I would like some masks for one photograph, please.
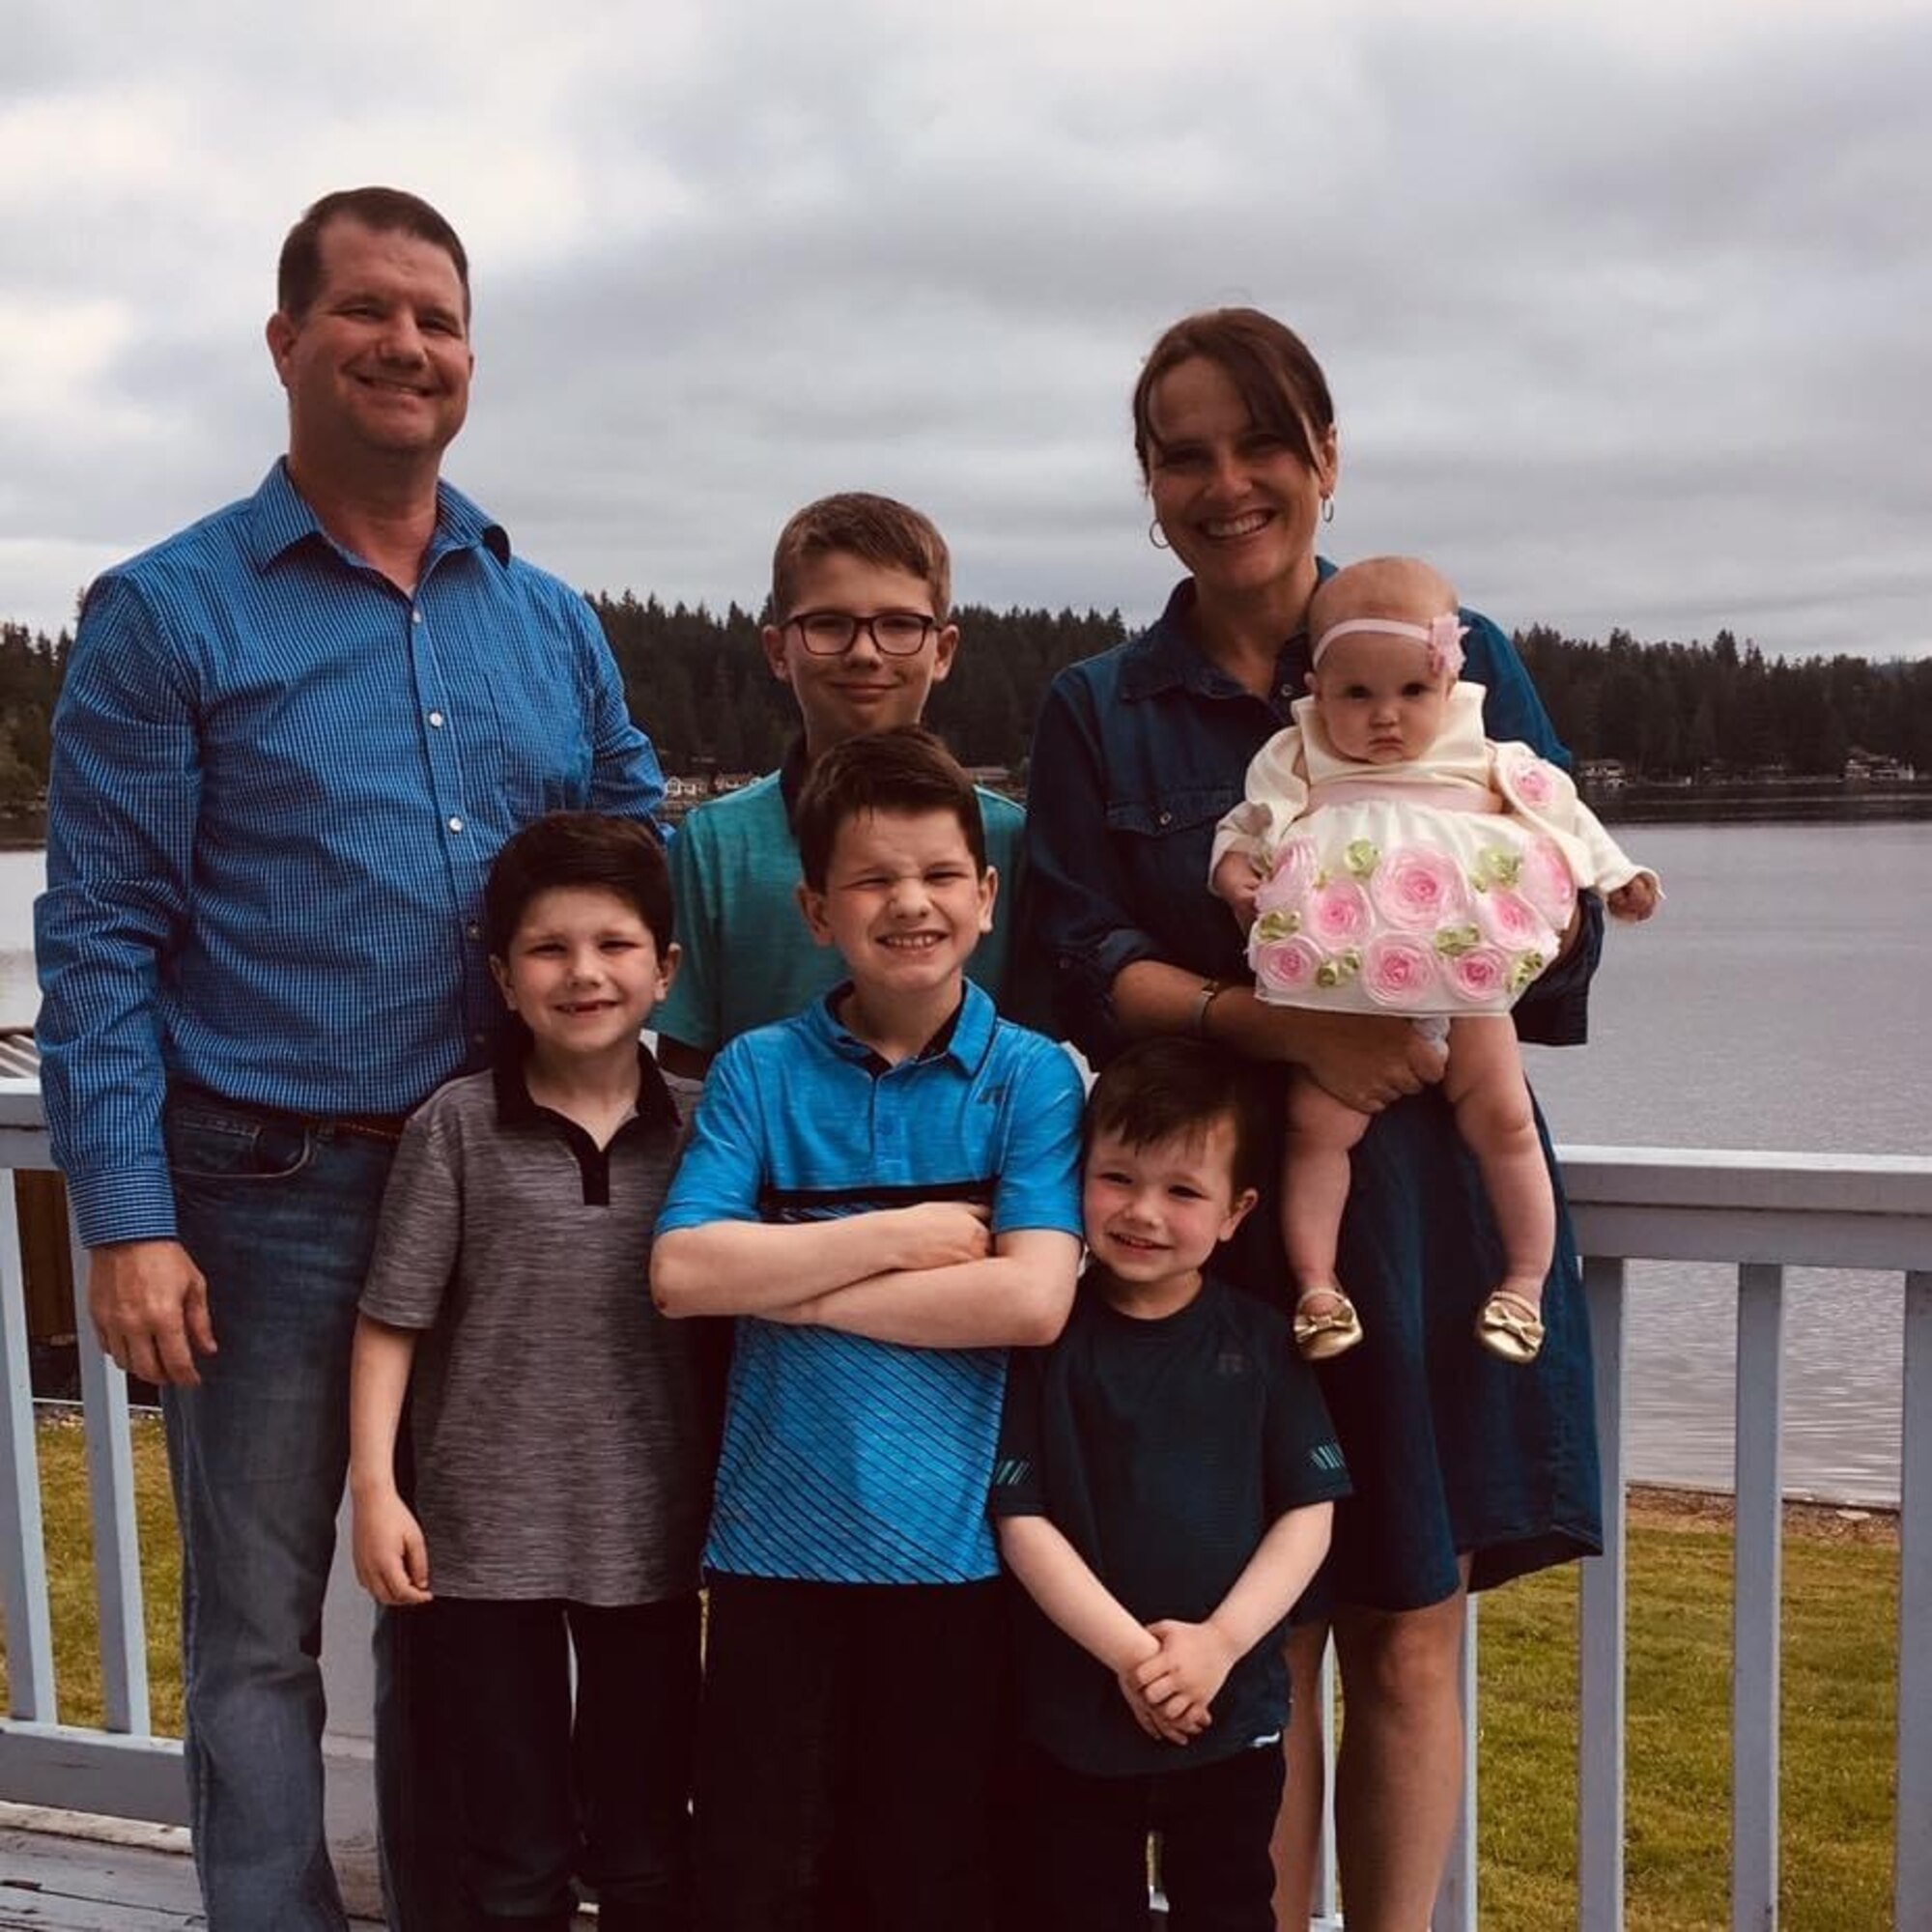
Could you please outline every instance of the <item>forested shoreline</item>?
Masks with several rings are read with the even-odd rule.
[[[1534,625],[1515,635],[1560,734],[1578,759],[1618,759],[1634,783],[1759,778],[1844,780],[1849,760],[1862,759],[1932,776],[1932,660],[1772,659],[1723,630],[1710,642],[1641,641],[1620,628],[1604,640],[1568,639],[1552,626]],[[629,592],[590,595],[622,673],[630,708],[650,731],[669,773],[752,772],[774,766],[797,726],[789,693],[770,676],[758,644],[758,615],[732,603],[723,613]],[[1065,666],[1120,642],[1130,630],[1119,611],[963,607],[955,611],[962,639],[952,678],[936,689],[928,716],[967,764],[1023,770],[1033,718],[1048,681]],[[51,716],[72,639],[0,621],[0,809],[31,804],[45,787]]]

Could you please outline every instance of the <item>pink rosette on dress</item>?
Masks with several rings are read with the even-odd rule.
[[[1560,796],[1563,781],[1562,775],[1556,767],[1523,748],[1500,762],[1499,773],[1505,783],[1505,788],[1523,804],[1537,810],[1547,810]]]
[[[1576,909],[1577,888],[1573,872],[1558,844],[1546,835],[1533,839],[1525,853],[1520,884],[1523,895],[1538,913],[1559,931],[1566,927]]]
[[[1257,914],[1300,908],[1319,871],[1318,853],[1312,840],[1300,838],[1290,840],[1279,853],[1268,876],[1258,889],[1256,902]]]
[[[1360,944],[1368,937],[1374,923],[1369,897],[1360,885],[1350,878],[1330,878],[1312,888],[1304,914],[1307,933],[1330,952],[1338,952]]]
[[[1492,1009],[1505,1009],[1511,1001],[1511,960],[1496,947],[1484,945],[1441,959],[1442,976],[1457,998],[1472,1006]]]
[[[1377,1005],[1402,1010],[1422,1009],[1435,1003],[1439,995],[1439,977],[1436,953],[1430,942],[1405,934],[1389,933],[1377,936],[1364,950],[1359,978],[1360,986]]]
[[[1325,960],[1322,951],[1305,936],[1294,936],[1250,944],[1248,961],[1256,977],[1258,991],[1264,996],[1297,998],[1306,995],[1316,982],[1316,977]]]
[[[1400,931],[1428,932],[1467,915],[1469,893],[1461,865],[1440,848],[1420,844],[1400,847],[1386,855],[1374,872],[1368,887],[1375,906],[1387,925]]]
[[[1476,895],[1476,919],[1486,938],[1508,954],[1537,953],[1545,963],[1556,953],[1558,941],[1549,924],[1521,893],[1497,887]]]

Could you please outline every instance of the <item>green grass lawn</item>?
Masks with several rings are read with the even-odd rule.
[[[1888,1533],[1824,1535],[1828,1513],[1787,1534],[1784,1554],[1781,1920],[1786,1932],[1875,1932],[1889,1925],[1898,1551]],[[1626,1924],[1635,1932],[1685,1932],[1728,1926],[1730,1535],[1721,1517],[1672,1518],[1641,1510],[1632,1522],[1628,1595]],[[1536,1576],[1481,1600],[1480,1919],[1485,1932],[1541,1932],[1575,1923],[1577,1581],[1575,1568]],[[39,1434],[61,1719],[90,1725],[101,1716],[85,1463],[78,1426],[48,1420]],[[155,1730],[179,1731],[181,1698],[174,1632],[179,1573],[158,1424],[137,1420],[134,1438]]]
[[[77,1725],[99,1725],[103,1717],[92,1533],[83,1435],[77,1418],[43,1419],[37,1434],[55,1661],[55,1685],[60,1721]],[[132,1424],[133,1448],[153,1729],[163,1736],[180,1734],[182,1708],[178,1641],[180,1565],[159,1420],[136,1417]],[[0,1681],[5,1679],[4,1651],[0,1651]]]
[[[1783,1563],[1780,1923],[1786,1932],[1876,1932],[1890,1925],[1898,1551],[1889,1536],[1831,1537],[1795,1526],[1785,1539]],[[1644,1932],[1729,1926],[1731,1541],[1726,1522],[1672,1521],[1640,1513],[1629,1538],[1626,1758],[1626,1924]],[[1573,1568],[1533,1577],[1480,1601],[1480,1917],[1484,1932],[1537,1932],[1576,1922],[1575,1811],[1577,1789],[1577,1573]]]

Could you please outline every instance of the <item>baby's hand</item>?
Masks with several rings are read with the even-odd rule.
[[[425,1540],[418,1521],[394,1490],[372,1499],[356,1498],[354,1508],[353,1548],[356,1577],[378,1603],[393,1606],[423,1604],[432,1600]]]
[[[1211,891],[1230,905],[1244,931],[1252,924],[1256,915],[1255,905],[1261,875],[1252,858],[1240,850],[1229,850],[1216,865],[1211,875]]]
[[[1605,901],[1607,909],[1614,918],[1638,923],[1650,918],[1660,902],[1661,894],[1656,883],[1649,875],[1640,873],[1610,893]]]
[[[1133,1674],[1150,1707],[1171,1722],[1185,1725],[1198,1719],[1197,1728],[1210,1719],[1212,1703],[1237,1658],[1231,1643],[1211,1620],[1200,1624],[1162,1619],[1148,1627],[1162,1646],[1158,1654],[1138,1666]]]

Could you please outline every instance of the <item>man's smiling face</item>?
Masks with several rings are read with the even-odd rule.
[[[314,299],[299,319],[278,312],[269,324],[268,338],[278,373],[291,400],[291,454],[299,469],[306,458],[337,470],[368,459],[435,459],[464,425],[473,362],[464,289],[454,262],[440,246],[399,231],[376,231],[351,216],[330,220],[318,238],[323,276]]]

